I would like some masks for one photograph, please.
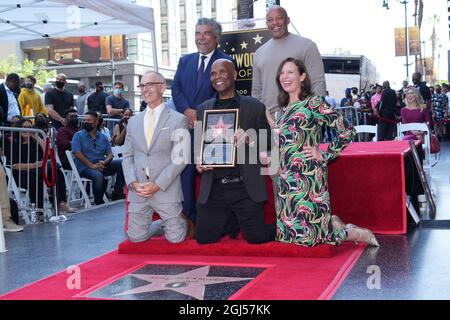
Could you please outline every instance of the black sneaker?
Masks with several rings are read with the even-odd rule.
[[[121,193],[112,193],[111,198],[112,201],[120,200],[121,199],[125,199],[125,194]]]

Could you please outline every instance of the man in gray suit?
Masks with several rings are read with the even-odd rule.
[[[187,222],[181,217],[182,207],[182,193],[180,179],[180,175],[190,158],[190,139],[188,122],[186,117],[166,106],[162,98],[166,86],[164,77],[159,73],[151,71],[143,75],[139,88],[147,105],[146,109],[129,120],[124,146],[125,150],[122,163],[126,184],[129,190],[128,197],[129,205],[128,209],[129,217],[127,234],[131,242],[143,242],[155,235],[164,232],[165,237],[169,242],[178,243],[185,239],[187,231]],[[152,215],[156,211],[162,219],[152,222]]]

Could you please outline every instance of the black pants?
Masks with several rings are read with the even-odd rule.
[[[377,141],[387,141],[392,140],[394,139],[393,135],[395,126],[395,122],[386,122],[382,120],[379,120],[378,123],[377,137]]]
[[[222,236],[226,233],[227,224],[231,215],[235,214],[241,229],[247,242],[252,243],[263,243],[275,240],[275,224],[264,225],[264,202],[254,202],[249,196],[242,181],[241,182],[230,184],[223,184],[218,180],[214,180],[212,186],[209,198],[206,204],[201,204],[197,203],[197,210],[196,237],[197,242],[201,244],[212,243],[219,241]]]
[[[37,170],[33,169],[29,171],[29,181],[27,171],[14,171],[14,176],[17,186],[26,189],[29,191],[29,196],[31,203],[35,203],[37,208],[43,208],[44,195],[43,190],[43,180],[41,168]],[[66,187],[64,178],[61,171],[57,169],[56,187],[58,202],[62,201],[66,202],[67,198]],[[47,165],[47,173],[49,181],[54,181],[52,175],[50,164],[49,162]],[[53,197],[53,191],[49,194]]]

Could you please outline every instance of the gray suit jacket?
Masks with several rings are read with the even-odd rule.
[[[140,113],[129,119],[127,127],[122,164],[125,181],[127,186],[136,181],[143,183],[148,182],[156,183],[161,189],[154,194],[152,198],[161,203],[179,202],[183,201],[180,179],[180,175],[190,158],[190,146],[191,140],[188,128],[188,123],[187,119],[184,115],[165,106],[157,123],[150,146],[148,148],[145,138],[144,121],[145,111]],[[139,196],[129,187],[128,200],[131,202],[143,202],[147,200]],[[150,175],[148,178],[145,170],[148,165]]]

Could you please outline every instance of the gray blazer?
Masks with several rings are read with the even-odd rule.
[[[184,115],[165,106],[157,123],[150,146],[148,148],[145,137],[144,122],[145,111],[129,119],[127,127],[122,164],[125,181],[127,186],[136,181],[141,183],[148,182],[156,183],[161,189],[153,195],[153,199],[161,203],[180,202],[183,200],[180,179],[180,175],[190,158],[191,142],[187,118]],[[147,200],[139,196],[129,187],[128,200],[131,202],[143,202]],[[173,159],[180,159],[181,154],[184,158],[184,161],[173,161]],[[150,175],[148,178],[145,170],[148,165]]]

